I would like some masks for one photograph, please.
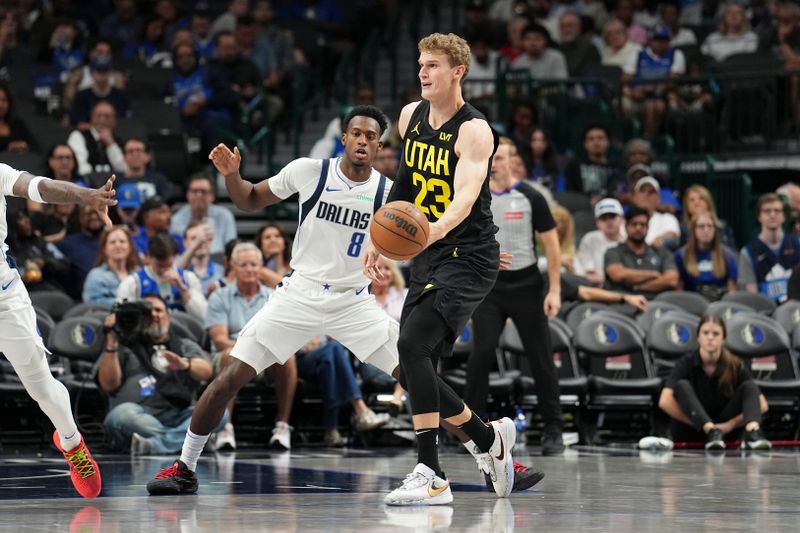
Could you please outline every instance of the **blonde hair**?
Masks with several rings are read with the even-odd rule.
[[[444,34],[438,33],[434,33],[418,41],[418,49],[420,53],[441,53],[447,56],[450,67],[465,66],[464,74],[461,79],[462,83],[467,76],[471,60],[471,50],[466,40],[459,36],[452,33]]]
[[[391,272],[391,280],[390,287],[395,287],[399,289],[404,289],[406,285],[405,283],[405,279],[402,274],[396,261],[382,257],[380,258],[385,261]]]
[[[569,211],[560,205],[551,205],[550,209],[553,217],[556,222],[557,226],[563,229],[564,235],[559,235],[559,242],[562,256],[574,256],[576,252],[574,243],[575,235],[575,227],[573,218]]]
[[[686,271],[696,277],[700,275],[698,264],[698,246],[695,231],[701,217],[707,217],[714,226],[715,233],[710,245],[710,249],[712,260],[712,272],[715,277],[722,279],[728,276],[727,260],[725,254],[724,248],[721,241],[718,221],[712,210],[706,213],[701,213],[692,218],[688,225],[688,232],[687,243],[684,250],[684,260]]]
[[[742,11],[743,21],[741,32],[737,35],[742,35],[750,32],[752,28],[745,9],[738,3],[731,1],[726,4],[720,15],[718,25],[718,32],[727,36],[730,30],[727,26],[725,19],[728,11],[732,9],[739,9]]]
[[[693,192],[697,193],[706,204],[709,212],[713,215],[714,221],[718,220],[714,199],[709,189],[701,185],[692,185],[685,190],[683,198],[683,207],[684,205],[683,220],[688,227],[691,217],[688,208],[686,207],[688,204],[689,194]]]
[[[498,146],[508,146],[509,150],[509,157],[512,157],[518,155],[518,152],[515,143],[508,137],[504,136],[500,136],[498,140]]]

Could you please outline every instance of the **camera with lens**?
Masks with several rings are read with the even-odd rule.
[[[117,335],[121,343],[130,343],[134,342],[140,338],[151,321],[152,306],[149,302],[144,300],[138,301],[129,301],[125,301],[116,303],[112,306],[111,312],[115,315],[115,323],[112,329]]]

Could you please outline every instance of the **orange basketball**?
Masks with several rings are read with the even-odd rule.
[[[394,201],[384,205],[376,212],[371,225],[370,232],[371,241],[379,252],[386,257],[396,260],[404,260],[411,259],[422,251],[427,244],[429,232],[429,224],[427,218],[414,204],[404,201]]]

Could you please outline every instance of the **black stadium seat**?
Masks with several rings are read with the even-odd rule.
[[[39,308],[46,312],[57,322],[61,320],[65,313],[76,304],[68,295],[60,291],[34,291],[30,293],[30,298],[34,306]]]
[[[778,321],[786,332],[791,336],[793,336],[795,330],[800,323],[800,301],[791,300],[784,303],[777,307],[771,317]]]
[[[676,311],[687,312],[682,307],[665,301],[655,300],[648,302],[648,309],[637,317],[637,323],[646,333],[652,323],[663,315],[670,311]]]
[[[746,305],[730,301],[718,301],[710,304],[706,312],[707,314],[711,314],[717,316],[727,323],[730,318],[736,314],[741,313],[749,314],[750,313],[757,313],[754,309]]]
[[[744,291],[736,291],[738,292],[728,293],[723,296],[722,301],[737,303],[748,306],[758,312],[770,314],[777,308],[776,303],[768,297],[760,293],[752,293]]]
[[[610,310],[610,307],[602,303],[596,302],[584,302],[570,309],[566,317],[566,322],[570,329],[574,332],[576,331],[579,324],[593,314],[599,311],[605,311]]]
[[[647,331],[646,343],[654,362],[657,374],[666,378],[674,365],[676,360],[697,348],[697,329],[700,319],[695,315],[678,311],[670,311],[653,321]]]
[[[100,313],[109,314],[111,308],[108,306],[90,303],[80,303],[71,308],[66,312],[64,313],[63,318],[67,318],[98,314]]]
[[[698,293],[676,290],[663,292],[657,295],[655,300],[671,303],[680,307],[685,311],[698,316],[701,316],[705,313],[709,303],[707,299]]]

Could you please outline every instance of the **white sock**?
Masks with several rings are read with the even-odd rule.
[[[188,428],[182,449],[180,460],[185,463],[189,470],[195,471],[198,460],[209,438],[209,435],[196,435]]]
[[[60,447],[65,451],[69,451],[77,447],[80,443],[82,438],[80,433],[76,430],[70,435],[65,435],[59,432]]]

